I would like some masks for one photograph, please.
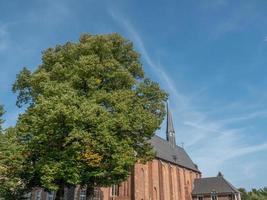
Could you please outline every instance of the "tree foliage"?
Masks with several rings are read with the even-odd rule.
[[[0,105],[0,134],[2,131],[2,125],[4,122],[4,120],[2,118],[5,112],[3,107],[4,106]]]
[[[21,71],[13,87],[13,91],[18,94],[17,101],[18,106],[27,106],[25,113],[20,116],[16,126],[20,138],[25,142],[27,154],[24,177],[27,177],[28,187],[41,186],[50,190],[58,190],[64,185],[82,185],[90,187],[97,186],[107,186],[118,183],[126,179],[134,165],[138,161],[146,161],[152,159],[154,155],[152,148],[148,141],[159,127],[165,114],[164,103],[167,97],[166,93],[160,89],[158,84],[145,77],[140,60],[139,54],[135,51],[131,42],[122,38],[119,34],[95,35],[86,34],[81,36],[79,42],[75,43],[71,42],[51,48],[43,52],[42,63],[36,70],[32,72],[26,68]]]
[[[258,189],[253,189],[250,191],[249,192],[247,191],[243,188],[239,189],[239,190],[241,193],[241,199],[244,200],[266,200],[267,198],[267,188],[265,187],[266,188]]]
[[[23,199],[23,196],[27,190],[25,190],[25,185],[21,177],[25,157],[24,153],[23,146],[19,141],[14,128],[9,128],[4,131],[5,132],[0,134],[0,198],[4,198],[6,200]]]

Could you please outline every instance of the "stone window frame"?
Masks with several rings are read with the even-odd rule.
[[[119,194],[119,185],[115,184],[111,186],[110,195],[112,197],[117,197]]]
[[[86,200],[86,190],[87,189],[84,188],[80,189],[79,200]]]
[[[31,200],[32,194],[32,192],[29,192],[23,196],[27,199],[25,200]]]
[[[218,200],[218,195],[216,194],[211,194],[211,200]]]
[[[50,191],[46,193],[48,194],[47,195],[46,200],[54,200],[55,196],[55,191]]]
[[[35,193],[35,200],[41,200],[41,196],[42,192],[41,190],[37,190]]]
[[[197,200],[204,200],[204,196],[202,195],[198,195],[197,198]]]

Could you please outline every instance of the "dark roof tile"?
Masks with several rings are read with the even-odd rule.
[[[189,156],[183,148],[176,145],[174,148],[171,146],[169,142],[155,135],[150,141],[153,146],[155,151],[156,151],[156,157],[184,167],[190,169],[194,171],[200,172],[197,167],[197,165],[195,165]]]
[[[194,182],[194,187],[192,193],[192,195],[197,195],[210,194],[213,192],[217,192],[215,193],[219,194],[238,193],[239,191],[232,185],[222,176],[218,176],[216,177],[204,178],[196,179]]]

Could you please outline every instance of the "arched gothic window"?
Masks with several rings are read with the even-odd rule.
[[[155,186],[153,189],[153,200],[158,200],[157,194],[157,190]]]
[[[117,185],[112,185],[111,190],[111,197],[117,197],[119,194],[119,186]]]

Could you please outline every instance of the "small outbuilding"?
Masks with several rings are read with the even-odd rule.
[[[240,193],[234,186],[225,179],[221,172],[220,171],[216,177],[203,178],[195,179],[192,194],[192,199],[195,200],[241,200]]]

